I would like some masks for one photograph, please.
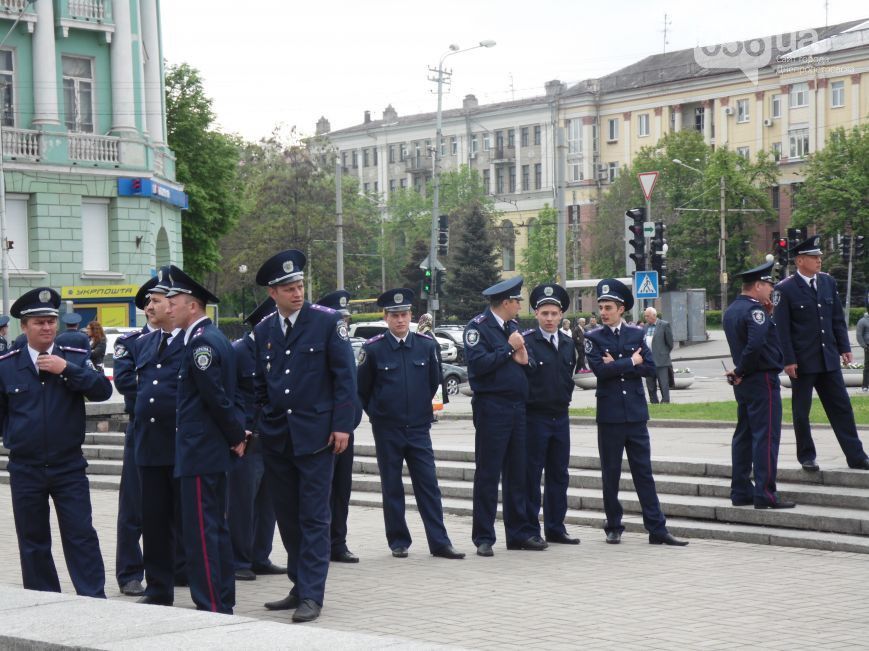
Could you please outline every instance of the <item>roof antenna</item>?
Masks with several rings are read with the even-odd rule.
[[[668,14],[665,13],[664,16],[663,39],[663,53],[666,53],[669,42],[670,29],[672,22]]]

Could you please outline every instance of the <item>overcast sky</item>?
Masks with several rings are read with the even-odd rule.
[[[465,49],[487,38],[497,41],[496,47],[461,53],[447,60],[454,71],[452,88],[444,100],[444,109],[459,107],[465,94],[474,93],[482,104],[542,94],[544,82],[555,78],[570,82],[606,74],[664,49],[664,15],[669,16],[668,51],[823,26],[869,17],[869,5],[863,0],[735,0],[724,2],[629,0],[594,4],[575,0],[291,0],[169,0],[161,3],[164,53],[169,63],[187,62],[202,72],[207,94],[212,97],[220,128],[254,141],[269,134],[276,125],[296,126],[302,135],[312,134],[318,117],[325,114],[334,130],[360,123],[367,109],[376,120],[390,102],[401,115],[436,110],[435,85],[427,81],[428,70],[454,42]]]

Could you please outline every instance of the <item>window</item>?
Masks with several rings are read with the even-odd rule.
[[[470,142],[470,151],[471,155],[476,155],[478,151],[478,140],[476,135],[472,135]]]
[[[521,147],[529,147],[529,131],[528,127],[522,127],[520,133],[520,141]]]
[[[369,191],[370,184],[367,182],[366,182],[364,183],[363,184],[363,191],[366,195]]]
[[[400,188],[402,189],[406,189],[407,187],[407,179],[405,178],[401,178],[400,181]]]
[[[508,169],[508,191],[512,193],[516,192],[516,167],[512,164]]]
[[[376,147],[375,147],[371,149],[372,153],[372,165],[377,167],[378,163],[378,151]]]
[[[845,106],[845,100],[844,81],[836,81],[831,84],[831,107],[836,108]],[[4,124],[6,124],[5,119],[5,107],[4,110]]]
[[[541,145],[542,139],[542,133],[541,126],[537,125],[534,128],[534,145]]]
[[[542,164],[537,162],[534,166],[535,184],[535,189],[539,190],[542,186]]]
[[[379,182],[377,181],[376,180],[373,184],[373,190],[375,194],[378,193],[379,193]]]
[[[515,231],[512,222],[506,219],[501,222],[500,228],[502,259],[502,271],[511,271],[515,270]]]
[[[369,150],[367,149],[363,149],[363,167],[368,167],[369,165]]]
[[[109,256],[109,245],[108,200],[92,199],[82,199],[81,211],[82,233],[87,235],[82,238],[83,254],[83,271],[110,271]]]
[[[741,123],[748,122],[750,118],[749,107],[749,99],[741,99],[737,101],[737,123]]]
[[[13,127],[15,122],[14,117],[14,96],[13,55],[11,51],[3,50],[0,53],[0,86],[2,86],[2,90],[0,90],[0,105],[2,105],[2,126],[7,127]]]
[[[7,238],[14,246],[8,252],[9,271],[20,271],[29,269],[29,234],[28,211],[28,196],[6,195]]]
[[[390,179],[389,182],[389,192],[391,193],[395,192],[396,188],[396,180],[394,179]]]
[[[773,186],[771,189],[771,205],[774,210],[780,210],[780,190],[779,186]]]
[[[490,134],[488,133],[484,133],[483,136],[483,151],[489,151],[491,148],[491,143]]]
[[[809,91],[807,83],[792,84],[790,91],[789,104],[789,108],[794,108],[803,107],[808,105],[808,99]]]
[[[607,140],[610,142],[617,141],[619,137],[619,122],[617,118],[615,119],[609,119],[608,122]]]
[[[450,153],[453,155],[457,155],[458,151],[458,140],[456,136],[452,136],[450,140]]]
[[[609,182],[612,183],[618,178],[620,169],[618,162],[609,162],[607,166],[607,177]]]
[[[508,132],[508,145],[506,145],[510,148],[514,148],[515,146],[515,129],[509,129]]]
[[[527,192],[530,188],[530,165],[522,165],[522,181],[521,190]]]
[[[792,129],[789,133],[789,159],[795,159],[802,158],[809,153],[809,132],[808,128],[800,128],[798,129]]]
[[[351,151],[352,169],[357,169],[358,167],[358,155],[356,150]]]
[[[778,94],[773,94],[771,100],[771,113],[773,118],[781,118],[781,96]]]
[[[568,120],[568,155],[578,155],[582,153],[582,127],[581,120],[577,119]]]
[[[388,155],[388,162],[391,163],[395,163],[395,145],[391,145],[389,146]]]
[[[400,162],[406,161],[405,160],[407,156],[407,148],[406,143],[401,143],[399,147],[399,158]]]
[[[705,107],[696,107],[694,113],[694,127],[696,131],[700,132],[704,132],[705,122]]]
[[[638,137],[644,137],[649,136],[650,131],[649,128],[649,113],[645,113],[638,116]]]
[[[65,123],[68,131],[94,133],[93,84],[92,60],[85,58],[62,56],[63,84],[63,91],[65,110]]]
[[[570,172],[570,176],[569,180],[575,182],[583,180],[584,178],[581,164],[569,164]]]
[[[447,155],[446,154],[446,140],[445,138],[441,138],[440,145],[440,155],[442,158]]]
[[[490,169],[483,169],[483,183],[484,189],[487,194],[491,194],[491,178]]]
[[[750,158],[750,147],[736,147],[736,154],[747,160]]]
[[[502,131],[495,131],[495,147],[497,151],[499,156],[500,156],[504,148],[504,140]]]
[[[503,194],[504,190],[504,171],[502,167],[496,170],[496,194]]]
[[[347,168],[347,152],[342,150],[341,155],[341,163],[343,168]]]
[[[776,142],[772,144],[772,151],[773,157],[776,162],[780,161],[782,154],[782,142]]]

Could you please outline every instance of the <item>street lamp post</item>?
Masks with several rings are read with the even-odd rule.
[[[450,45],[448,50],[440,59],[437,69],[429,69],[437,76],[429,79],[437,83],[436,139],[434,144],[433,177],[433,205],[431,223],[429,262],[429,268],[432,272],[432,278],[436,280],[437,268],[437,235],[439,211],[440,173],[440,150],[442,135],[442,107],[443,85],[445,76],[450,76],[452,72],[445,72],[443,66],[445,59],[452,55],[484,47],[489,48],[494,47],[496,43],[492,40],[482,40],[479,44],[469,48],[461,49],[455,44]],[[429,298],[428,311],[432,314],[433,326],[439,304],[438,300],[437,283],[433,281]]]
[[[246,317],[245,302],[245,288],[246,284],[245,280],[248,269],[247,265],[243,264],[238,266],[238,271],[241,276],[242,280],[241,289],[241,302],[242,314],[241,318],[242,320]]]

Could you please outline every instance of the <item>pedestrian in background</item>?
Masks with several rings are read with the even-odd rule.
[[[103,363],[106,352],[106,337],[103,329],[101,325],[98,321],[94,320],[88,324],[86,330],[89,340],[91,353],[90,358],[93,364],[101,371],[103,370]]]
[[[586,363],[584,347],[585,332],[583,327],[584,319],[580,318],[575,324],[572,330],[572,338],[574,345],[576,356],[576,364],[573,372],[576,373],[586,369]]]
[[[869,311],[863,315],[857,324],[856,333],[857,344],[864,348],[864,359],[863,368],[862,389],[863,393],[869,391]]]
[[[649,307],[643,312],[646,324],[643,328],[644,332],[644,340],[647,346],[651,350],[655,368],[655,374],[645,379],[651,404],[659,402],[657,393],[659,387],[661,394],[661,402],[670,403],[670,381],[669,377],[672,367],[671,354],[674,344],[672,330],[669,322],[659,318],[655,307]]]

